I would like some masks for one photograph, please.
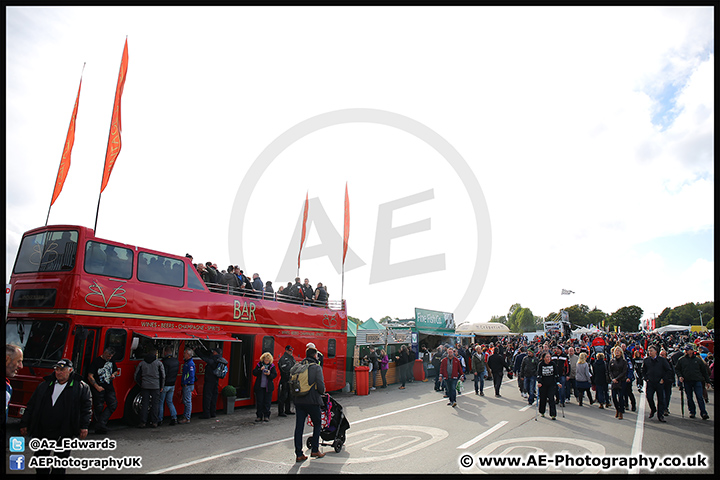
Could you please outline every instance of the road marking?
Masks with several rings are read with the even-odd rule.
[[[534,406],[535,405],[530,404],[528,405],[527,405],[519,410],[521,412],[522,412],[526,411]]]
[[[157,474],[166,473],[220,458],[241,453],[255,449],[270,446],[289,441],[293,441],[295,437],[290,437],[282,439],[268,442],[259,445],[255,445],[199,459],[150,472],[148,474]],[[387,416],[442,402],[447,400],[442,399],[411,407],[355,421],[353,424],[358,424],[366,421],[373,420]]]
[[[457,447],[457,449],[465,449],[476,443],[485,437],[489,435],[500,428],[501,428],[509,422],[506,421],[501,421],[493,427],[465,443]]]
[[[640,454],[642,450],[642,444],[644,429],[645,403],[646,405],[645,393],[647,386],[646,382],[643,382],[643,394],[638,394],[638,398],[636,402],[638,407],[635,432],[631,450],[631,455],[636,456]],[[639,466],[637,466],[628,472],[630,474],[639,474]],[[632,384],[628,387],[632,389]]]

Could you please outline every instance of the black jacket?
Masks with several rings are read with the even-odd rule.
[[[292,354],[286,351],[280,358],[278,361],[278,365],[281,377],[281,382],[288,382],[290,375],[290,370],[296,362]]]
[[[174,386],[176,382],[179,370],[179,362],[178,358],[172,357],[166,357],[161,360],[163,364],[165,371],[165,379],[164,386]]]
[[[672,369],[668,361],[664,358],[658,355],[654,359],[648,356],[644,359],[642,375],[647,382],[658,383],[665,378]]]
[[[79,374],[73,372],[65,389],[58,399],[62,413],[62,421],[60,427],[60,437],[67,438],[79,435],[80,430],[88,429],[92,411],[92,402],[90,388],[88,384],[84,382]],[[33,393],[30,399],[20,422],[20,428],[28,428],[28,436],[32,438],[46,438],[44,434],[49,433],[42,423],[43,409],[46,401],[50,402],[56,381],[54,372],[44,378]]]
[[[277,370],[274,363],[272,363],[266,366],[269,368],[269,375],[267,375],[266,391],[271,393],[274,389],[274,380],[277,376]],[[257,392],[261,390],[261,379],[263,375],[262,370],[265,366],[264,362],[259,362],[252,371],[252,373],[256,378],[254,385],[254,390]]]
[[[488,358],[487,363],[487,367],[490,369],[494,376],[498,374],[502,377],[502,372],[503,368],[509,371],[509,366],[503,357],[499,354],[493,354]]]

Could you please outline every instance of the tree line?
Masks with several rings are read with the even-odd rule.
[[[561,309],[568,313],[569,320],[573,326],[585,327],[589,325],[600,327],[604,324],[605,328],[612,331],[616,325],[622,331],[633,332],[638,331],[638,326],[643,318],[644,313],[643,309],[635,305],[625,306],[610,314],[602,311],[596,307],[591,310],[587,305],[577,304]],[[668,307],[656,318],[656,328],[671,324],[676,325],[701,325],[700,318],[702,314],[702,324],[709,329],[714,329],[714,302],[697,303],[692,302],[672,308]],[[555,319],[559,312],[553,312],[545,317],[535,316],[529,308],[522,307],[518,302],[511,306],[507,315],[499,316],[493,316],[490,321],[504,324],[513,332],[520,333],[541,330],[543,322]]]

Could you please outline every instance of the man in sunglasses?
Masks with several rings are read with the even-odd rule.
[[[87,437],[92,409],[92,402],[90,388],[82,379],[80,375],[74,372],[72,362],[68,359],[61,359],[54,365],[53,372],[44,378],[32,395],[20,423],[20,433],[24,436],[59,441],[64,438],[78,437],[83,440]],[[60,459],[70,457],[71,451],[54,452],[50,450],[39,450],[34,454],[38,457],[47,457],[53,454]],[[36,468],[37,474],[65,474],[65,468]]]

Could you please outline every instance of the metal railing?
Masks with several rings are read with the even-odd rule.
[[[316,301],[312,299],[304,299],[293,296],[275,292],[267,292],[245,288],[241,288],[224,284],[210,283],[205,283],[210,292],[231,295],[240,296],[251,299],[260,299],[311,307],[323,308],[333,310],[344,310],[344,300],[327,300],[323,302]]]

